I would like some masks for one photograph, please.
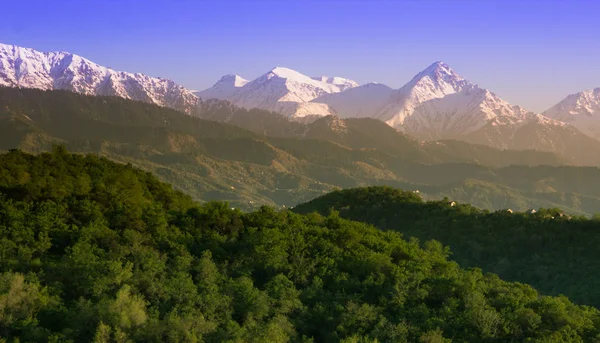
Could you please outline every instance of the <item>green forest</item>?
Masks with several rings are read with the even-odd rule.
[[[248,211],[257,209],[262,205],[289,207],[308,201],[338,188],[384,185],[410,190],[420,190],[425,199],[440,199],[444,196],[482,208],[494,210],[510,207],[516,210],[525,210],[531,207],[559,207],[570,213],[590,216],[600,208],[600,171],[597,167],[568,166],[563,158],[549,152],[500,150],[456,141],[420,142],[374,119],[341,119],[327,116],[309,124],[294,123],[279,115],[265,111],[239,109],[225,102],[209,101],[203,103],[197,118],[176,111],[145,103],[114,97],[87,96],[65,91],[50,91],[0,87],[0,150],[19,149],[33,153],[50,151],[55,144],[62,144],[72,152],[95,153],[121,163],[129,163],[153,174],[199,201],[227,201],[234,207]]]
[[[453,342],[600,342],[600,313],[596,308],[573,304],[565,296],[545,296],[523,283],[502,281],[499,277],[476,268],[467,270],[450,260],[451,250],[435,240],[406,239],[395,230],[380,230],[368,224],[346,220],[341,210],[324,216],[316,213],[301,214],[265,207],[245,214],[224,202],[198,203],[145,171],[94,155],[71,154],[59,146],[51,152],[32,155],[16,150],[0,155],[0,342],[415,342],[430,343]],[[396,224],[382,216],[380,224],[389,229]],[[554,228],[535,228],[546,242],[545,232]],[[473,217],[493,215],[471,209]],[[403,233],[410,225],[399,223],[397,229]],[[333,196],[344,198],[351,193],[337,192]]]
[[[458,203],[451,199],[424,201],[420,194],[387,187],[368,187],[337,191],[296,207],[294,211],[301,213],[319,212],[324,215],[336,210],[342,218],[373,224],[381,229],[401,232],[405,238],[415,237],[423,241],[434,239],[451,248],[452,252],[451,258],[463,267],[481,267],[483,271],[496,273],[504,279],[522,282],[532,285],[544,293],[554,295],[564,294],[575,302],[600,307],[600,253],[597,248],[600,244],[600,219],[596,216],[590,219],[582,216],[572,216],[557,208],[530,209],[524,212],[514,212],[509,208],[493,212],[482,210],[468,204]]]

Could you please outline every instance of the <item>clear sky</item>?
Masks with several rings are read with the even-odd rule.
[[[435,61],[442,60],[467,79],[489,89],[510,102],[540,112],[572,93],[600,86],[600,0],[544,1],[540,0],[400,1],[377,1],[337,0],[305,1],[284,0],[272,1],[250,0],[245,1],[171,0],[158,1],[100,0],[22,0],[3,2],[0,24],[0,42],[34,48],[43,51],[69,51],[111,68],[169,78],[191,89],[208,88],[223,75],[234,73],[250,79],[258,76],[277,66],[285,66],[309,75],[344,76],[362,83],[376,81],[397,88],[409,81],[414,75]]]

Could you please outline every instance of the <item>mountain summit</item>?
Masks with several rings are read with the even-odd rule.
[[[346,78],[322,76],[310,77],[290,68],[276,67],[250,82],[237,75],[225,75],[210,89],[195,94],[167,79],[151,77],[143,74],[117,71],[97,64],[80,56],[65,52],[43,52],[11,45],[0,44],[0,86],[27,88],[67,90],[88,95],[117,96],[173,108],[190,114],[201,115],[201,98],[226,100],[231,103],[205,102],[207,107],[224,109],[214,115],[231,113],[230,107],[257,108],[279,113],[291,118],[310,117],[304,122],[309,122],[313,116],[336,115],[343,118],[367,117],[379,119],[398,130],[421,140],[455,139],[505,149],[532,149],[555,152],[572,158],[573,163],[593,160],[597,155],[593,149],[580,149],[598,143],[590,137],[600,139],[600,88],[572,95],[541,115],[510,104],[491,92],[468,81],[443,62],[435,62],[416,75],[404,86],[396,90],[377,83],[361,85]],[[253,122],[257,118],[244,119]]]
[[[474,132],[483,127],[491,120],[497,120],[497,124],[514,124],[525,120],[533,114],[518,106],[514,106],[501,99],[493,93],[474,84],[465,79],[454,71],[446,64],[442,62],[435,62],[417,75],[404,86],[393,93],[389,101],[377,117],[392,126],[422,139],[432,140],[457,137]]]
[[[543,113],[545,116],[568,123],[574,126],[584,133],[596,139],[600,139],[600,87],[595,89],[585,91],[575,94],[570,95],[560,102]]]
[[[338,86],[341,92],[351,88],[357,87],[360,85],[356,82],[345,78],[339,77],[317,76],[319,77],[312,77],[312,79],[330,84]]]
[[[210,88],[206,90],[193,93],[203,99],[218,99],[222,100],[226,99],[234,93],[241,87],[248,83],[249,81],[237,75],[230,74],[224,76],[216,83]]]
[[[334,77],[310,77],[292,69],[281,67],[275,67],[266,73],[253,80],[242,85],[226,96],[220,98],[229,101],[238,106],[246,108],[258,108],[280,113],[291,117],[302,117],[306,115],[328,115],[334,113],[326,104],[309,103],[314,99],[325,94],[337,93],[356,86],[356,82],[344,78]],[[216,95],[219,82],[216,85],[204,91],[197,93],[204,98]]]
[[[10,45],[0,44],[0,85],[12,87],[34,88],[47,90],[51,89],[68,90],[88,95],[98,95],[117,96],[129,99],[147,102],[184,111],[189,114],[194,113],[200,102],[199,98],[186,89],[167,79],[151,77],[143,74],[117,71],[97,64],[77,55],[65,52],[42,52],[27,48]]]

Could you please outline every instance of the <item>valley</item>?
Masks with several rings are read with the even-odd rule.
[[[445,196],[491,210],[510,208],[517,210],[542,207],[560,207],[574,214],[593,215],[599,207],[600,190],[590,186],[600,175],[596,167],[565,166],[565,158],[548,152],[502,150],[455,141],[421,142],[374,119],[344,119],[328,116],[307,124],[300,124],[270,112],[237,108],[224,103],[212,103],[198,116],[209,118],[229,118],[226,123],[204,120],[154,105],[112,97],[86,96],[64,91],[45,91],[10,88],[0,88],[1,149],[17,148],[32,152],[50,151],[56,143],[76,152],[95,152],[122,163],[131,163],[153,173],[201,201],[220,200],[229,201],[233,207],[249,210],[264,205],[291,207],[336,189],[375,185],[385,185],[420,191],[428,199],[438,199]]]

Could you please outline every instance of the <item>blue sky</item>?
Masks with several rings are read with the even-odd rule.
[[[69,51],[111,68],[169,78],[191,89],[208,88],[224,74],[234,73],[252,79],[276,66],[285,66],[309,75],[347,76],[361,83],[375,81],[397,88],[409,81],[414,75],[435,61],[442,60],[467,79],[491,90],[510,102],[540,112],[572,93],[600,86],[600,1],[509,1],[478,0],[464,1],[341,1],[337,0],[307,1],[280,0],[276,1],[207,1],[166,0],[162,1],[67,0],[23,1],[3,3],[3,18],[0,22],[0,42],[25,46],[44,51]]]

